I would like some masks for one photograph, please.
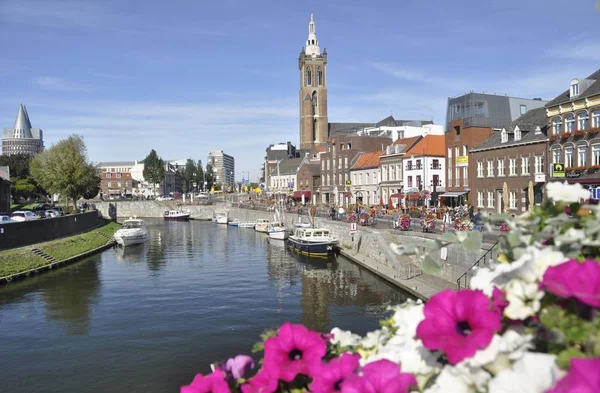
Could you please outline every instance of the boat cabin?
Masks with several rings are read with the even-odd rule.
[[[140,228],[144,226],[144,224],[143,220],[135,219],[128,219],[123,222],[123,224],[122,228],[125,229],[131,229]]]
[[[317,239],[330,238],[330,233],[329,229],[311,228],[297,228],[294,235],[298,238],[309,239]]]

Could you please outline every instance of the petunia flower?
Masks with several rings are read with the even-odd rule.
[[[581,184],[577,183],[573,184],[569,184],[566,182],[562,183],[558,182],[551,182],[546,184],[546,190],[548,199],[552,200],[556,202],[564,202],[568,203],[579,202],[583,199],[584,200],[590,199],[591,195],[589,190],[584,189]]]
[[[334,344],[338,344],[343,347],[354,346],[358,345],[360,343],[361,337],[349,331],[345,331],[336,327],[331,330],[331,337],[330,341]]]
[[[516,279],[508,283],[506,289],[508,305],[504,310],[504,315],[513,320],[524,320],[535,315],[541,308],[541,300],[544,294],[535,283],[528,283],[518,279]]]
[[[570,364],[569,373],[565,377],[558,381],[554,387],[545,393],[568,393],[572,392],[583,393],[595,393],[600,392],[600,358],[583,359],[581,358],[572,358]]]
[[[355,373],[359,366],[360,355],[356,354],[344,353],[340,357],[330,360],[327,364],[322,364],[315,368],[313,374],[313,380],[309,390],[313,393],[330,393],[340,391],[342,383],[346,380],[346,378]]]
[[[497,287],[494,287],[492,294],[492,310],[501,314],[502,314],[504,310],[508,305],[509,304],[506,297],[507,296],[506,292],[502,290]]]
[[[487,347],[496,332],[501,330],[501,314],[490,310],[490,301],[481,291],[465,290],[456,292],[451,290],[444,290],[435,295],[424,306],[425,319],[417,326],[417,336],[422,340],[425,347],[431,350],[440,350],[446,354],[450,363],[455,364],[466,358],[473,356],[477,350]]]
[[[236,379],[243,378],[246,373],[254,367],[254,362],[252,358],[246,355],[237,355],[236,357],[228,359],[225,365],[225,371],[230,374]]]
[[[272,393],[276,391],[278,386],[279,381],[277,371],[278,373],[278,369],[268,368],[263,368],[252,378],[246,383],[241,386],[242,393]]]
[[[408,392],[410,387],[416,384],[416,380],[414,376],[410,374],[401,372],[400,366],[390,361],[384,359],[366,365],[362,370],[362,376],[356,375],[351,375],[341,384],[341,393],[403,393]]]
[[[277,369],[280,379],[290,383],[298,374],[310,375],[310,369],[312,365],[319,364],[326,352],[326,342],[320,334],[309,330],[302,325],[297,325],[286,323],[280,327],[278,336],[266,339],[265,346],[264,367]]]
[[[201,374],[197,374],[190,385],[185,385],[180,388],[180,393],[230,393],[230,389],[228,384],[225,379],[225,374],[221,370],[217,369],[212,373],[206,376]]]
[[[531,352],[526,352],[524,356],[513,364],[513,367],[499,372],[489,383],[488,388],[488,393],[513,393],[517,392],[542,393],[554,385],[554,384],[560,376],[560,369],[556,366],[555,361],[556,356],[547,354]]]
[[[595,307],[600,307],[600,264],[594,260],[587,260],[582,263],[575,260],[570,261],[548,269],[544,275],[542,283],[542,288],[554,294],[563,298],[568,298],[573,297],[585,304]]]

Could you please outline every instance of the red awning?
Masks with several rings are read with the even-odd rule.
[[[400,193],[396,193],[398,194],[394,194],[390,195],[390,198],[393,198],[404,199],[405,195]]]
[[[303,194],[305,198],[305,199],[309,200],[311,197],[311,191],[309,190],[298,190],[300,191],[295,191],[293,196],[294,196],[295,199],[301,199]]]
[[[408,194],[407,196],[409,200],[418,200],[422,198],[420,194],[418,193],[411,193],[413,194]]]

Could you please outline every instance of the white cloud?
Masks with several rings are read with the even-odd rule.
[[[43,77],[34,78],[33,82],[42,88],[46,90],[62,92],[69,92],[84,91],[89,90],[81,86],[77,85],[62,78],[55,77],[43,76]]]
[[[600,62],[600,42],[597,38],[591,39],[585,36],[580,35],[564,43],[552,47],[546,51],[546,56],[553,59],[588,61],[590,63],[596,63]],[[590,72],[584,76],[587,76],[593,72]]]
[[[424,85],[435,86],[442,89],[459,90],[465,89],[468,84],[467,80],[455,77],[443,77],[439,69],[426,72],[412,68],[400,66],[392,63],[382,62],[371,62],[370,65],[381,72],[398,79]]]

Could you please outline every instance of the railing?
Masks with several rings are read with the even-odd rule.
[[[468,288],[471,279],[472,271],[475,267],[479,267],[481,265],[486,266],[489,261],[493,260],[493,252],[495,248],[498,244],[498,241],[496,241],[489,250],[486,251],[468,270],[457,279],[457,284],[459,289],[464,288]],[[464,285],[460,284],[464,281]]]
[[[430,169],[440,170],[441,168],[441,164],[431,164],[430,167]]]
[[[406,170],[413,170],[414,169],[412,165],[407,165],[406,168]]]
[[[423,167],[421,164],[416,164],[415,167],[416,170],[420,170],[424,168]]]

